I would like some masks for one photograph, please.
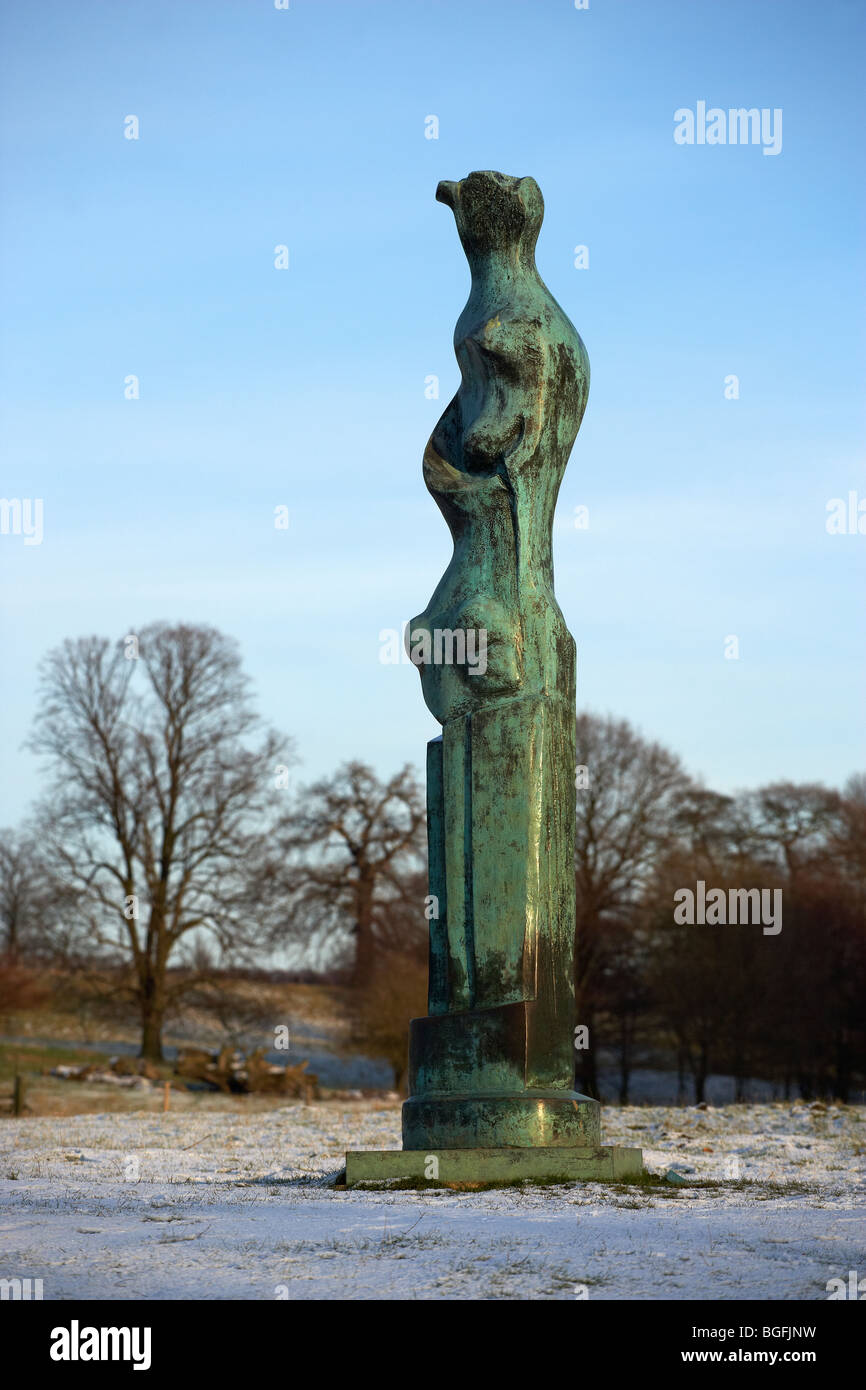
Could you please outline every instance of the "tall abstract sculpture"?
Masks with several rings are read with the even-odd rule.
[[[409,1044],[409,1098],[403,1106],[403,1154],[347,1155],[347,1182],[409,1172],[411,1155],[438,1159],[423,1176],[439,1178],[439,1157],[455,1180],[513,1175],[618,1176],[641,1169],[639,1150],[601,1149],[599,1104],[574,1091],[575,645],[553,593],[552,528],[557,495],[586,404],[590,369],[582,340],[537,273],[534,253],[543,215],[543,199],[535,180],[477,171],[460,182],[440,182],[435,197],[452,209],[472,274],[471,293],[454,332],[462,383],[427,442],[423,476],[453,535],[454,554],[425,611],[410,625],[409,640],[427,706],[443,727],[427,756],[430,930],[428,1017],[412,1021]],[[452,660],[457,635],[456,653],[483,652],[485,661]]]

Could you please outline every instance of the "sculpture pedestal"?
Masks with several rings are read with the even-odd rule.
[[[571,1064],[568,1031],[552,1039],[547,1013],[533,1000],[482,1010],[431,1016],[411,1021],[409,1041],[409,1097],[402,1107],[403,1151],[352,1151],[346,1154],[346,1187],[394,1182],[447,1187],[498,1185],[521,1182],[625,1181],[641,1177],[643,1170],[641,1149],[601,1145],[600,1103],[562,1085]]]
[[[643,1174],[641,1149],[601,1145],[600,1103],[569,1088],[572,1064],[569,1028],[554,1028],[544,1002],[522,1001],[488,1009],[439,1014],[411,1021],[409,1033],[409,1095],[402,1108],[403,1151],[354,1151],[346,1154],[346,1187],[394,1182],[447,1187],[498,1185],[521,1182],[627,1181]]]
[[[440,1014],[412,1020],[409,1029],[409,1097],[402,1110],[402,1137],[404,1150],[495,1149],[565,1147],[596,1150],[601,1144],[600,1103],[571,1089],[573,1063],[569,1028],[553,1026],[548,1010],[537,1001],[523,1001],[490,1008]]]
[[[622,1146],[590,1147],[553,1146],[532,1148],[471,1148],[389,1151],[384,1150],[347,1152],[346,1157],[346,1187],[402,1181],[411,1184],[458,1188],[491,1185],[496,1186],[524,1181],[567,1183],[578,1181],[627,1181],[639,1178],[643,1171],[641,1150]]]
[[[503,1149],[562,1148],[595,1150],[601,1145],[599,1104],[575,1091],[529,1091],[513,1094],[463,1094],[455,1096],[413,1096],[402,1105],[403,1150],[424,1151],[462,1149]]]

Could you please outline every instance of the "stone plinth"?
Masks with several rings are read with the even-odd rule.
[[[643,1172],[641,1149],[620,1146],[591,1147],[552,1146],[528,1148],[473,1148],[389,1151],[359,1151],[346,1153],[346,1187],[394,1182],[445,1187],[500,1185],[523,1182],[627,1181],[639,1179]]]

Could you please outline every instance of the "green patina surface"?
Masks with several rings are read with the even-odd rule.
[[[442,182],[435,196],[452,209],[472,275],[469,298],[454,333],[462,384],[436,426],[424,454],[424,480],[448,523],[455,544],[452,559],[425,611],[410,624],[410,643],[435,655],[438,632],[467,632],[467,651],[486,650],[486,666],[432,659],[419,663],[424,700],[444,730],[428,747],[429,887],[440,913],[431,924],[429,1018],[413,1021],[410,1037],[410,1095],[403,1112],[404,1149],[598,1144],[598,1106],[573,1091],[574,782],[575,645],[553,593],[552,520],[563,473],[585,409],[589,382],[588,356],[576,330],[537,274],[534,251],[543,216],[542,194],[534,180],[478,171],[458,183]]]
[[[642,1152],[638,1149],[614,1146],[602,1148],[526,1148],[377,1151],[348,1153],[346,1157],[346,1186],[353,1186],[364,1183],[412,1182],[440,1185],[506,1184],[524,1181],[560,1182],[581,1181],[617,1181],[642,1178]]]
[[[544,210],[536,181],[487,171],[438,185],[437,199],[451,207],[471,272],[471,291],[454,333],[462,383],[433,431],[424,455],[424,478],[452,533],[454,554],[425,611],[409,626],[409,644],[427,705],[443,729],[427,748],[429,891],[439,905],[430,930],[429,1015],[410,1024],[410,1095],[403,1108],[403,1154],[348,1154],[348,1181],[423,1175],[423,1155],[438,1154],[466,1180],[496,1181],[506,1172],[525,1177],[615,1177],[622,1162],[640,1170],[639,1150],[600,1149],[599,1103],[573,1091],[574,1032],[575,645],[553,593],[552,528],[557,495],[588,398],[589,365],[584,343],[537,273],[534,254]],[[448,660],[448,638],[457,632],[477,660]]]

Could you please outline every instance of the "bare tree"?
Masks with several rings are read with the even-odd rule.
[[[3,829],[0,834],[0,952],[11,965],[23,954],[32,954],[40,940],[44,916],[49,907],[45,868],[36,840],[28,832]]]
[[[866,905],[866,773],[857,773],[850,776],[844,787],[840,800],[838,825],[833,829],[832,844],[834,858],[852,885],[858,890],[861,903]]]
[[[277,813],[276,767],[292,762],[291,745],[259,726],[235,642],[211,627],[156,623],[116,644],[97,636],[67,641],[47,656],[41,667],[41,702],[30,746],[47,758],[52,783],[41,812],[43,846],[58,879],[74,897],[77,929],[103,961],[128,964],[129,987],[141,1018],[141,1055],[159,1060],[164,1019],[180,994],[198,981],[195,969],[172,976],[168,967],[189,963],[203,934],[216,942],[224,957],[248,954],[266,944],[268,923],[267,828]]]
[[[679,820],[681,840],[662,863],[646,895],[650,955],[648,976],[659,1022],[673,1034],[681,1059],[692,1068],[697,1098],[701,1100],[710,1067],[733,1074],[737,1100],[744,1098],[747,1077],[760,1075],[781,1083],[787,1096],[795,1082],[801,1095],[834,1094],[846,1099],[862,1069],[866,895],[863,891],[866,836],[866,801],[859,778],[851,778],[842,795],[816,784],[777,783],[727,799],[708,793],[686,797]],[[724,928],[676,925],[672,916],[673,892],[701,879],[726,892],[753,885],[783,890],[784,931],[768,936],[742,925]]]
[[[677,819],[693,786],[677,757],[656,743],[645,742],[627,722],[585,714],[577,717],[577,764],[586,771],[578,776],[575,863],[577,911],[576,926],[575,983],[579,1021],[590,1029],[590,1046],[580,1054],[583,1074],[580,1084],[591,1094],[597,1094],[596,1005],[602,994],[602,977],[613,969],[611,954],[615,942],[625,950],[624,926],[637,927],[637,906],[655,865],[677,836]]]
[[[388,944],[394,930],[394,903],[418,891],[417,916],[423,922],[423,893],[416,887],[407,890],[408,876],[423,865],[425,816],[422,793],[408,765],[383,784],[369,766],[355,760],[342,766],[334,775],[303,790],[284,827],[278,844],[288,863],[292,908],[292,931],[321,951],[353,945],[352,985],[365,986],[372,976],[377,947]]]
[[[752,855],[778,864],[786,873],[792,887],[800,877],[826,865],[834,850],[833,841],[843,835],[843,800],[839,793],[822,785],[778,782],[740,796],[737,802],[742,833]]]

